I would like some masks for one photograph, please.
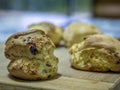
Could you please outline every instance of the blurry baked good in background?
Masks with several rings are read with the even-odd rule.
[[[33,30],[25,32],[15,34],[9,37],[5,44],[6,44],[5,51],[5,55],[9,60],[10,58],[10,62],[7,68],[10,74],[10,75],[14,76],[18,78],[29,80],[49,79],[53,77],[57,74],[57,69],[58,59],[55,55],[54,57],[54,51],[55,47],[53,42],[51,40],[43,31],[39,30]]]
[[[101,33],[99,29],[97,27],[87,24],[78,22],[74,22],[70,24],[64,32],[63,35],[64,42],[65,46],[70,47],[74,44],[77,43],[82,42],[86,36],[96,34],[100,34]]]
[[[44,31],[50,38],[52,40],[55,45],[59,45],[62,39],[63,33],[63,28],[58,26],[55,26],[54,24],[47,22],[43,22],[36,24],[32,24],[28,26],[28,30],[32,30],[36,29]]]
[[[74,44],[70,49],[70,60],[71,66],[77,69],[84,70],[95,71],[99,71],[103,72],[108,71],[120,72],[120,42],[116,39],[115,38],[104,35],[100,34],[102,35],[98,34],[100,35],[91,35],[87,37],[84,41],[78,44]]]

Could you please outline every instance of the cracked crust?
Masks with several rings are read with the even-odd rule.
[[[34,30],[25,32],[21,33],[18,33],[13,35],[9,37],[5,44],[6,44],[5,51],[5,56],[9,59],[11,60],[9,65],[8,66],[8,70],[10,73],[12,75],[19,78],[23,79],[32,80],[45,79],[49,79],[56,75],[57,71],[58,58],[54,56],[54,49],[55,47],[52,41],[46,35],[43,31],[39,30]],[[46,71],[46,72],[43,71],[47,70]]]
[[[95,71],[99,71],[104,72],[109,71],[120,72],[120,43],[117,39],[104,35],[93,35],[86,37],[86,39],[81,43],[73,45],[70,49],[70,58],[71,66],[77,69],[84,70]]]
[[[44,46],[47,45],[50,47],[48,48],[53,48],[55,47],[53,43],[46,35],[43,31],[39,30],[34,30],[32,31],[20,33],[15,34],[10,37],[6,42],[5,44],[6,44],[5,52],[5,56],[11,60],[14,60],[19,58],[20,57],[24,57],[33,58],[37,56],[38,54],[36,53],[41,53],[43,49]]]

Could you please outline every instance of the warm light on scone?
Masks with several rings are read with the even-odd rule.
[[[57,69],[58,59],[55,55],[54,57],[54,51],[55,47],[54,44],[44,32],[40,30],[32,30],[27,32],[19,33],[15,34],[9,37],[5,44],[6,44],[5,51],[5,55],[9,60],[10,58],[10,62],[7,68],[9,72],[12,76],[14,76],[18,78],[29,80],[49,79],[53,77],[57,74]]]
[[[63,28],[62,27],[56,26],[51,23],[46,22],[42,22],[37,24],[32,24],[28,26],[28,30],[30,30],[39,29],[43,31],[48,35],[55,45],[59,45],[62,39],[63,33]]]
[[[104,35],[99,35],[95,34],[97,35],[92,35],[87,37],[84,41],[78,44],[75,44],[71,47],[69,53],[70,51],[70,60],[71,66],[77,69],[84,70],[95,71],[99,71],[103,72],[108,71],[120,72],[120,42],[116,39],[115,38]]]
[[[101,33],[99,29],[96,27],[88,24],[77,22],[73,22],[75,23],[71,23],[64,32],[63,34],[63,38],[66,46],[69,47],[71,47],[73,44],[78,43],[83,41],[86,36],[96,34],[100,34]]]

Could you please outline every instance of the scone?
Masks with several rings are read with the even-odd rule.
[[[78,44],[74,44],[70,49],[70,60],[71,66],[77,69],[83,70],[96,71],[104,72],[109,71],[120,72],[120,42],[116,39],[112,37],[104,35],[99,35],[95,34],[97,35],[93,35],[86,37],[86,39],[82,42]]]
[[[15,34],[9,37],[5,44],[6,44],[5,51],[5,56],[9,59],[11,60],[7,68],[9,72],[12,76],[14,76],[18,78],[29,80],[49,79],[53,77],[57,74],[57,70],[58,58],[53,54],[54,52],[55,46],[54,44],[44,32],[40,30],[31,30],[33,31],[29,31]]]
[[[99,29],[98,29],[94,26],[83,23],[77,22],[73,22],[75,23],[71,23],[64,32],[63,34],[63,38],[64,40],[65,46],[70,47],[74,44],[77,43],[82,42],[84,39],[84,37],[89,36],[87,35],[100,34],[101,33]]]
[[[42,22],[37,24],[33,24],[29,26],[28,25],[28,30],[31,30],[38,29],[42,30],[48,35],[55,45],[59,45],[62,39],[63,33],[63,28],[58,26],[56,26],[51,23],[46,22]]]

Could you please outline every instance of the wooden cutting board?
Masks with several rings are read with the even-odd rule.
[[[14,78],[10,76],[6,68],[9,62],[4,56],[4,45],[2,44],[0,44],[0,90],[120,90],[120,73],[114,73],[110,72],[104,73],[94,72],[84,71],[76,70],[70,67],[69,58],[68,49],[67,49],[64,47],[60,47],[55,50],[55,55],[58,56],[59,60],[59,66],[58,73],[56,77],[50,80],[40,81],[27,81]]]

